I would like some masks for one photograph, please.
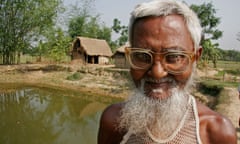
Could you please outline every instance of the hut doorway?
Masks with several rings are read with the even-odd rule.
[[[98,64],[99,63],[98,58],[98,56],[87,56],[87,62],[91,64]]]

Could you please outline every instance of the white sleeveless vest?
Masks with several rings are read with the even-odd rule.
[[[199,124],[199,119],[197,109],[196,102],[193,96],[190,96],[190,105],[187,110],[180,124],[177,129],[171,136],[166,139],[162,140],[160,140],[156,138],[148,131],[145,133],[138,135],[131,134],[131,130],[128,131],[123,138],[122,142],[119,144],[202,144],[201,139],[200,141]]]

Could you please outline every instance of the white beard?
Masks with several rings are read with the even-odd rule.
[[[121,112],[120,124],[119,128],[127,130],[131,129],[132,134],[146,133],[147,128],[154,134],[161,138],[166,138],[170,136],[176,129],[180,122],[186,110],[188,103],[188,94],[185,90],[181,90],[176,86],[171,89],[171,94],[168,98],[163,100],[150,98],[145,95],[141,87],[141,90],[137,89],[127,102]]]

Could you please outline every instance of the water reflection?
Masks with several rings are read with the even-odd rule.
[[[0,143],[3,144],[70,144],[96,144],[97,131],[100,115],[103,109],[109,104],[119,100],[115,99],[96,97],[84,94],[66,92],[57,90],[32,87],[25,87],[20,89],[8,90],[0,93]]]

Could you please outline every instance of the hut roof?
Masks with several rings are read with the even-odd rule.
[[[110,47],[106,41],[104,40],[97,39],[84,37],[77,37],[77,38],[74,42],[74,43],[78,41],[79,40],[81,44],[81,45],[88,55],[93,55],[91,56],[95,55],[106,56],[110,56],[108,57],[112,56],[112,52]]]
[[[113,57],[118,53],[125,54],[125,47],[129,47],[129,46],[128,42],[127,44],[120,46],[122,47],[117,48],[115,52],[112,57]]]
[[[121,53],[125,53],[125,49],[126,45],[124,45],[120,47],[115,51]]]

